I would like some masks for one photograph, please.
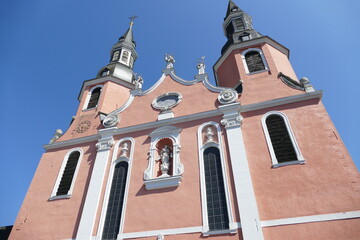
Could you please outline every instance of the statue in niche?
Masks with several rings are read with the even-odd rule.
[[[127,157],[127,153],[129,149],[128,147],[128,143],[125,142],[122,147],[121,152],[120,158],[121,157]]]
[[[172,157],[171,149],[167,146],[169,145],[165,145],[161,151],[160,154],[159,160],[161,160],[161,169],[162,175],[159,177],[165,177],[169,176],[170,161],[170,157]]]
[[[206,142],[213,142],[213,138],[214,134],[211,127],[208,127],[206,133],[206,138],[207,138]]]

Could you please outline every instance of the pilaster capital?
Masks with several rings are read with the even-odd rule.
[[[224,113],[223,118],[220,123],[226,127],[224,128],[239,127],[242,125],[243,118],[240,114],[240,104],[238,103],[234,103],[226,105],[220,106],[219,105],[219,110],[223,112]]]
[[[102,140],[98,140],[100,141],[95,145],[98,151],[107,150],[108,150],[114,145],[114,141],[112,137],[111,138]]]

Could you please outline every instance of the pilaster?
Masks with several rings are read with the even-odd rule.
[[[255,196],[253,188],[246,152],[241,129],[242,117],[239,112],[240,110],[240,103],[234,103],[218,107],[224,114],[221,124],[225,126],[228,145],[236,193],[236,197],[238,206],[242,232],[244,240],[264,240]]]
[[[76,238],[76,240],[91,240],[94,224],[99,204],[101,193],[102,186],[103,186],[105,171],[111,148],[114,144],[113,134],[116,127],[104,129],[99,131],[100,138],[97,144],[96,143],[97,152],[92,173],[83,209]]]

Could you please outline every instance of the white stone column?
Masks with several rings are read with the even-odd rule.
[[[90,240],[92,236],[93,229],[96,216],[99,204],[100,196],[103,185],[104,177],[107,164],[110,152],[110,150],[114,143],[113,134],[113,130],[118,128],[114,127],[115,128],[111,128],[100,130],[99,133],[100,137],[101,137],[96,145],[98,151],[95,160],[85,201],[79,225],[78,231],[76,236],[76,240]]]
[[[229,152],[235,186],[237,203],[239,208],[239,212],[243,237],[244,240],[264,240],[256,201],[256,200],[249,168],[241,127],[242,121],[242,117],[239,112],[241,104],[237,103],[220,106],[219,108],[224,114],[221,124],[225,126]]]

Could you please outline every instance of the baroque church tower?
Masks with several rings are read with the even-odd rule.
[[[254,29],[251,17],[230,0],[224,20],[223,27],[227,41],[221,51],[221,56],[213,67],[216,87],[209,82],[204,62],[198,63],[198,73],[192,81],[184,80],[175,74],[175,59],[169,55],[165,56],[166,65],[159,80],[149,90],[142,89],[143,79],[133,73],[133,66],[138,56],[133,35],[133,18],[127,31],[111,49],[109,63],[98,72],[96,78],[85,81],[80,89],[78,110],[69,128],[63,135],[60,129],[47,145],[15,223],[9,239],[14,240],[32,239],[41,240],[104,240],[127,239],[146,240],[215,239],[260,240],[320,240],[357,239],[360,235],[360,181],[358,172],[325,109],[321,101],[322,92],[315,89],[306,77],[298,80],[289,60],[289,49],[267,36],[263,36]]]

